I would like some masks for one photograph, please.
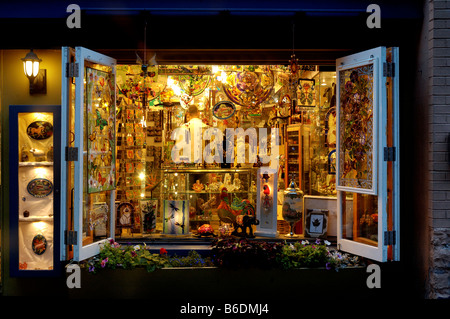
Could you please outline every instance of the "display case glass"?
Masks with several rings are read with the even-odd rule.
[[[10,163],[11,167],[10,176],[10,219],[11,269],[11,273],[18,276],[41,273],[49,275],[59,271],[59,221],[60,155],[60,106],[10,106],[10,136],[11,146]]]
[[[172,211],[167,211],[171,201],[177,202],[182,200],[185,205],[186,213],[184,217],[189,229],[181,233],[175,232],[175,234],[186,234],[196,235],[199,227],[204,224],[210,224],[217,235],[224,224],[233,224],[233,212],[236,214],[244,209],[248,209],[247,202],[255,209],[256,205],[256,169],[248,168],[250,169],[162,169],[161,195],[162,207],[163,207],[161,216],[157,220],[155,233],[170,234],[170,232],[164,231],[163,227],[164,221],[172,217]],[[228,211],[232,214],[226,214],[224,210]],[[165,207],[164,201],[169,202]],[[224,214],[220,214],[221,208]],[[180,223],[179,228],[183,225]]]

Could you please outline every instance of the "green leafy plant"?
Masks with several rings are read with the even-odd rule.
[[[118,268],[127,269],[132,269],[136,267],[145,267],[150,272],[163,267],[168,263],[167,251],[160,250],[160,254],[150,253],[150,251],[141,245],[129,246],[131,245],[122,246],[112,240],[102,245],[99,254],[87,261],[87,265],[89,268],[89,272],[95,273],[102,269],[114,269]]]
[[[126,245],[122,246],[112,240],[102,245],[99,254],[82,264],[89,268],[89,272],[96,273],[103,269],[114,269],[119,268],[123,269],[144,268],[149,272],[166,267],[209,267],[244,268],[248,267],[263,268],[276,268],[289,269],[307,267],[323,267],[338,270],[343,268],[357,266],[361,264],[359,257],[328,248],[330,242],[317,239],[312,245],[306,240],[298,241],[293,243],[271,242],[230,237],[217,239],[213,242],[210,256],[202,257],[197,251],[190,251],[187,256],[168,256],[167,249],[161,248],[159,253],[153,253],[144,245]]]
[[[214,264],[211,259],[210,257],[203,258],[198,252],[194,251],[190,251],[187,256],[178,256],[176,255],[169,257],[168,264],[169,267],[210,267],[214,266]]]
[[[318,239],[314,244],[310,244],[306,241],[298,242],[293,243],[295,244],[285,244],[282,249],[278,257],[278,261],[283,269],[299,268],[306,267],[322,267],[326,266],[329,262],[329,251],[325,243],[322,244]]]

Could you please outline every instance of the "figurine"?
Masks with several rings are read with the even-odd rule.
[[[195,192],[201,192],[203,190],[204,186],[198,179],[196,182],[197,183],[194,183],[192,187]]]
[[[196,210],[194,206],[190,206],[189,211],[189,217],[193,219],[194,217],[195,219],[196,211]]]
[[[221,222],[233,224],[234,228],[232,235],[242,237],[254,238],[253,232],[252,225],[258,225],[259,221],[256,216],[255,208],[251,204],[249,200],[245,199],[239,203],[235,203],[229,204],[230,198],[227,190],[224,186],[221,191],[220,196],[221,201],[218,207],[218,215]]]
[[[242,184],[240,179],[239,178],[239,173],[235,173],[234,175],[234,179],[233,184],[234,191],[239,191],[241,188]]]
[[[264,197],[263,198],[263,206],[266,212],[272,205],[272,198],[273,197],[269,196],[270,192],[270,189],[268,185],[264,185],[263,188]]]
[[[39,162],[44,160],[44,151],[33,148],[31,150],[30,148],[30,153],[32,153],[34,155],[36,163],[37,162]]]
[[[54,158],[54,153],[53,146],[51,145],[47,153],[47,161],[52,162],[53,162]]]
[[[233,191],[233,188],[231,180],[231,175],[228,173],[226,173],[224,177],[224,184],[223,186],[227,188],[229,191]]]
[[[21,162],[28,162],[30,160],[29,153],[26,149],[26,146],[22,146],[21,155]]]

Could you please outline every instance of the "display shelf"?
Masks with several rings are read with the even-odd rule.
[[[35,217],[19,217],[19,222],[37,222],[42,221],[53,222],[54,218],[53,217],[43,216],[37,216]]]
[[[256,178],[257,168],[198,169],[178,168],[161,170],[162,179],[161,186],[161,201],[168,201],[180,202],[190,205],[182,209],[187,213],[189,210],[189,231],[193,233],[197,233],[197,228],[202,224],[211,224],[216,231],[221,224],[218,212],[218,207],[224,198],[222,195],[223,187],[227,188],[227,204],[231,205],[237,202],[241,203],[244,200],[249,200],[252,205],[255,205],[256,195]],[[193,185],[198,185],[198,191],[193,190]],[[169,212],[168,216],[172,216]]]
[[[43,166],[53,166],[54,162],[42,161],[40,162],[19,162],[19,167],[26,167]]]
[[[302,187],[301,182],[302,157],[300,156],[302,147],[301,132],[302,129],[301,124],[292,124],[287,126],[287,137],[285,155],[286,153],[286,167],[285,184],[287,188],[291,180],[294,180],[297,186],[301,188]]]

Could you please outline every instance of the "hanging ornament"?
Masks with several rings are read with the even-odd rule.
[[[290,62],[290,66],[291,74],[295,76],[297,73],[299,69],[298,62],[299,61],[298,58],[296,58],[295,54],[292,54],[291,57]]]

